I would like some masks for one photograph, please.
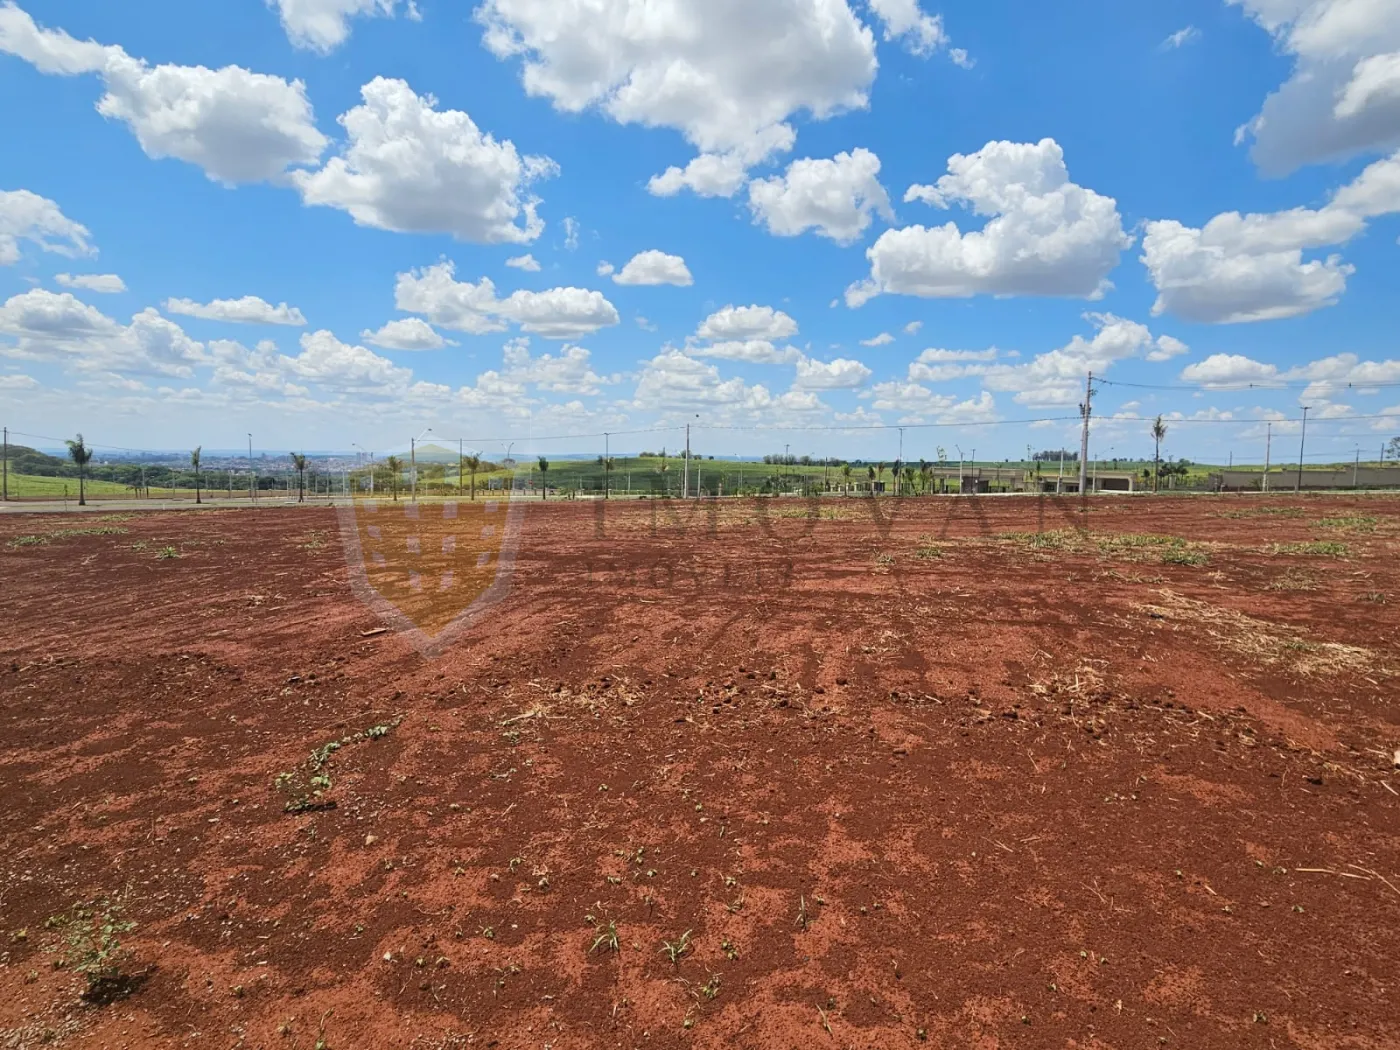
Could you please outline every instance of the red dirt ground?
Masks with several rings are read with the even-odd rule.
[[[0,1047],[440,1048],[1155,1047],[1363,1050],[1400,1047],[1400,778],[1395,694],[1400,622],[1400,503],[1387,498],[1092,500],[1088,524],[1072,501],[980,498],[828,502],[813,521],[795,500],[705,506],[546,503],[527,508],[511,593],[436,660],[424,657],[353,596],[331,509],[0,519],[0,953]],[[106,1007],[84,1005],[55,915],[109,896],[138,927],[123,939],[139,989]],[[327,760],[332,808],[284,813],[314,747],[388,724],[385,736],[350,740]],[[127,530],[15,545],[17,537],[79,527]],[[1175,547],[1111,537],[1148,532],[1199,542]],[[1283,545],[1321,540],[1345,545],[1299,553]],[[614,923],[619,950],[590,949]],[[661,949],[690,933],[674,964]]]

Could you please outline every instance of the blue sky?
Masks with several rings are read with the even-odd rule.
[[[901,424],[910,456],[961,445],[987,459],[1077,441],[1075,415],[1088,369],[1112,382],[1096,391],[1095,453],[1147,454],[1147,416],[1172,417],[1168,452],[1197,459],[1261,459],[1266,418],[1277,436],[1296,434],[1301,404],[1310,405],[1309,444],[1318,456],[1372,455],[1400,429],[1396,291],[1400,286],[1400,3],[1395,0],[1185,0],[1175,3],[853,0],[215,0],[199,3],[28,0],[0,13],[0,415],[14,430],[136,448],[237,447],[251,430],[260,449],[394,449],[419,432],[556,454],[593,450],[596,435],[696,423],[701,451],[894,457]],[[677,445],[674,432],[617,437],[613,451]]]

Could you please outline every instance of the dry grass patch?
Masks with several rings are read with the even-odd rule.
[[[1066,529],[1035,533],[1015,532],[1002,534],[996,538],[1031,553],[1096,554],[1103,557],[1132,562],[1149,562],[1198,566],[1210,562],[1210,545],[1175,536],[1151,534],[1119,533],[1093,534]]]
[[[1375,654],[1369,649],[1337,643],[1312,641],[1302,637],[1297,628],[1256,619],[1241,613],[1180,595],[1170,590],[1162,590],[1159,604],[1135,604],[1134,608],[1165,621],[1199,627],[1221,648],[1271,666],[1283,666],[1303,676],[1367,671],[1375,665]]]
[[[1319,589],[1319,581],[1315,575],[1296,568],[1289,568],[1266,585],[1266,590],[1282,592],[1311,592]]]

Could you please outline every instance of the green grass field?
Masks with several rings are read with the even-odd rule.
[[[78,480],[73,478],[10,474],[8,476],[8,494],[11,499],[33,499],[37,498],[62,499],[66,495],[75,501],[78,497]],[[120,497],[131,498],[134,494],[128,486],[114,482],[89,480],[85,483],[87,496],[91,498],[107,498]],[[173,493],[183,494],[183,490],[162,490],[152,489],[150,496],[164,498]]]

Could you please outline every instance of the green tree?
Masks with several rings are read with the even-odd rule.
[[[85,484],[86,468],[93,455],[93,450],[85,444],[83,436],[80,432],[74,441],[69,439],[66,443],[70,459],[77,465],[80,488],[80,495],[79,506],[85,506]]]
[[[538,459],[538,465],[541,476],[541,492],[542,500],[547,498],[547,474],[551,463],[542,455]]]
[[[389,455],[386,460],[386,465],[390,473],[391,490],[393,501],[397,502],[397,491],[402,467],[401,462],[397,456]]]
[[[202,446],[200,446],[190,452],[190,461],[195,472],[196,492],[196,504],[202,504],[201,481],[200,469],[202,450]]]
[[[852,474],[851,464],[847,463],[842,465],[842,471],[841,471],[844,483],[844,487],[849,490],[850,481]]]
[[[1153,492],[1158,493],[1161,470],[1160,446],[1167,434],[1168,430],[1162,415],[1159,414],[1154,421],[1151,430],[1151,434],[1154,439],[1155,447],[1154,453]]]
[[[475,498],[475,476],[481,465],[481,457],[477,454],[473,454],[465,457],[465,464],[470,476],[470,498],[473,502]],[[459,489],[461,479],[459,473]]]
[[[874,466],[867,466],[867,472],[869,483],[869,494],[873,497],[875,489],[874,488],[874,484],[876,477],[876,471]]]
[[[597,465],[603,470],[604,478],[604,499],[610,498],[610,475],[615,467],[615,460],[611,457],[606,457],[600,454],[596,460]]]
[[[295,453],[290,453],[291,460],[298,475],[299,495],[298,502],[304,502],[305,482],[305,473],[307,461],[305,454]]]
[[[932,473],[932,469],[930,464],[926,460],[920,459],[919,474],[923,493],[927,495],[931,487]]]

